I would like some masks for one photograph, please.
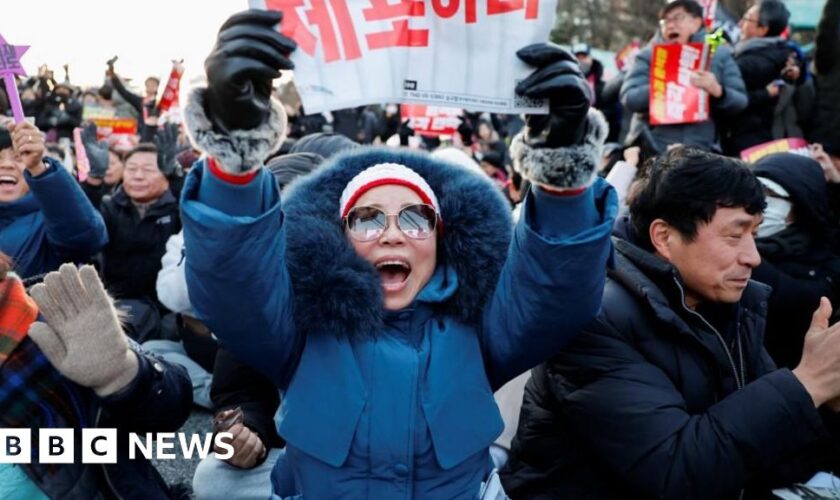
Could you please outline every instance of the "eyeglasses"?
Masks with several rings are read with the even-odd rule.
[[[662,27],[670,23],[674,23],[676,24],[680,23],[685,20],[689,16],[685,13],[680,12],[672,16],[666,17],[660,20],[659,22]]]
[[[428,239],[436,229],[438,219],[438,215],[433,206],[422,204],[416,204],[404,207],[396,214],[387,214],[379,208],[367,206],[353,207],[344,219],[345,226],[350,236],[357,241],[368,242],[380,238],[390,225],[392,217],[396,219],[396,223],[401,232],[410,238],[419,240]]]
[[[745,15],[746,16],[742,17],[740,21],[744,23],[754,23],[758,24],[760,20],[756,19],[750,18]]]

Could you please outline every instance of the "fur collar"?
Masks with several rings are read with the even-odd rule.
[[[443,237],[438,246],[438,264],[448,264],[457,274],[459,285],[453,296],[438,306],[441,313],[467,323],[475,323],[494,290],[507,254],[512,234],[512,224],[509,205],[488,179],[458,166],[433,159],[428,155],[393,149],[363,148],[334,158],[315,172],[291,184],[284,193],[283,203],[287,241],[287,261],[295,295],[296,326],[306,333],[329,332],[344,336],[368,336],[381,330],[384,312],[378,274],[372,266],[356,254],[343,232],[339,217],[339,197],[346,184],[358,173],[370,166],[386,162],[398,163],[413,169],[427,181],[439,199],[444,225]]]

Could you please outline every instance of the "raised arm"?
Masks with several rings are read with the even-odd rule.
[[[278,68],[289,69],[292,65],[282,54],[294,49],[293,43],[271,28],[281,19],[277,12],[249,11],[232,16],[222,27],[215,49],[206,61],[208,88],[195,90],[190,96],[185,114],[192,137],[209,158],[198,162],[186,180],[182,195],[182,205],[186,254],[186,278],[191,302],[199,319],[206,323],[228,349],[263,373],[281,388],[287,386],[304,343],[294,328],[291,285],[285,262],[285,230],[277,185],[270,173],[262,167],[263,160],[283,142],[286,121],[282,106],[270,99],[272,79],[279,76]],[[265,40],[264,44],[250,44],[251,36]]]
[[[95,209],[77,182],[58,161],[45,157],[44,136],[33,125],[25,122],[15,125],[10,125],[14,147],[25,167],[24,176],[32,194],[37,199],[45,221],[46,237],[58,259],[67,261],[88,259],[107,243],[108,237],[102,217]]]
[[[607,124],[599,112],[589,109],[589,89],[574,58],[558,47],[548,43],[524,48],[519,54],[524,61],[539,68],[516,89],[530,98],[549,98],[549,115],[528,115],[525,130],[514,141],[512,148],[515,164],[522,175],[535,185],[525,202],[523,216],[516,227],[507,260],[492,298],[484,312],[482,338],[485,360],[491,385],[495,388],[554,354],[594,317],[599,307],[611,248],[610,233],[617,210],[617,198],[613,189],[603,180],[595,180],[600,151],[608,132]]]

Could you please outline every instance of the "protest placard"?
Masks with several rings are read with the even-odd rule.
[[[718,0],[698,0],[698,3],[703,7],[704,15],[704,23],[707,29],[707,30],[711,30],[714,25],[716,14]]]
[[[701,122],[708,119],[708,95],[690,84],[691,75],[700,68],[703,44],[699,43],[682,44],[668,43],[654,45],[652,55],[650,75],[650,103],[649,107],[650,123],[654,125],[680,124]]]
[[[29,46],[16,46],[9,43],[0,35],[0,76],[4,81],[6,93],[8,97],[9,104],[12,110],[15,123],[22,123],[25,119],[22,105],[15,80],[16,75],[25,76],[27,75],[21,64],[20,59],[23,54],[28,50]]]
[[[437,106],[415,105],[405,104],[401,106],[401,115],[403,120],[408,119],[409,121],[408,125],[418,134],[431,137],[440,136],[450,136],[455,134],[461,122],[459,119],[463,111],[459,108],[453,108]]]
[[[810,151],[808,143],[805,139],[799,138],[788,138],[767,142],[742,151],[740,154],[742,160],[748,163],[753,163],[766,156],[778,153],[790,153],[797,154],[808,157],[813,157]]]
[[[314,0],[248,0],[251,8],[279,10],[285,14],[279,30],[299,44],[292,57],[295,67],[295,82],[307,112],[320,112],[382,102],[412,102],[508,113],[531,112],[548,112],[545,103],[521,98],[513,92],[517,83],[534,71],[515,56],[516,50],[533,43],[547,41],[555,16],[556,0]]]
[[[97,140],[107,140],[109,145],[119,150],[128,150],[135,146],[135,139],[138,129],[138,123],[136,119],[130,118],[94,118],[90,120],[97,126]]]
[[[618,52],[615,57],[616,68],[620,71],[630,67],[641,50],[640,42],[638,40],[634,40]]]

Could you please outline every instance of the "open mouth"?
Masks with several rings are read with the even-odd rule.
[[[1,176],[0,177],[0,186],[16,186],[18,183],[18,178],[8,175],[3,175]]]
[[[666,39],[670,41],[677,41],[679,38],[680,34],[677,32],[671,32],[666,34]]]
[[[394,292],[401,290],[404,286],[411,272],[411,266],[407,261],[400,259],[389,259],[380,260],[374,265],[379,273],[382,286],[385,291]]]

